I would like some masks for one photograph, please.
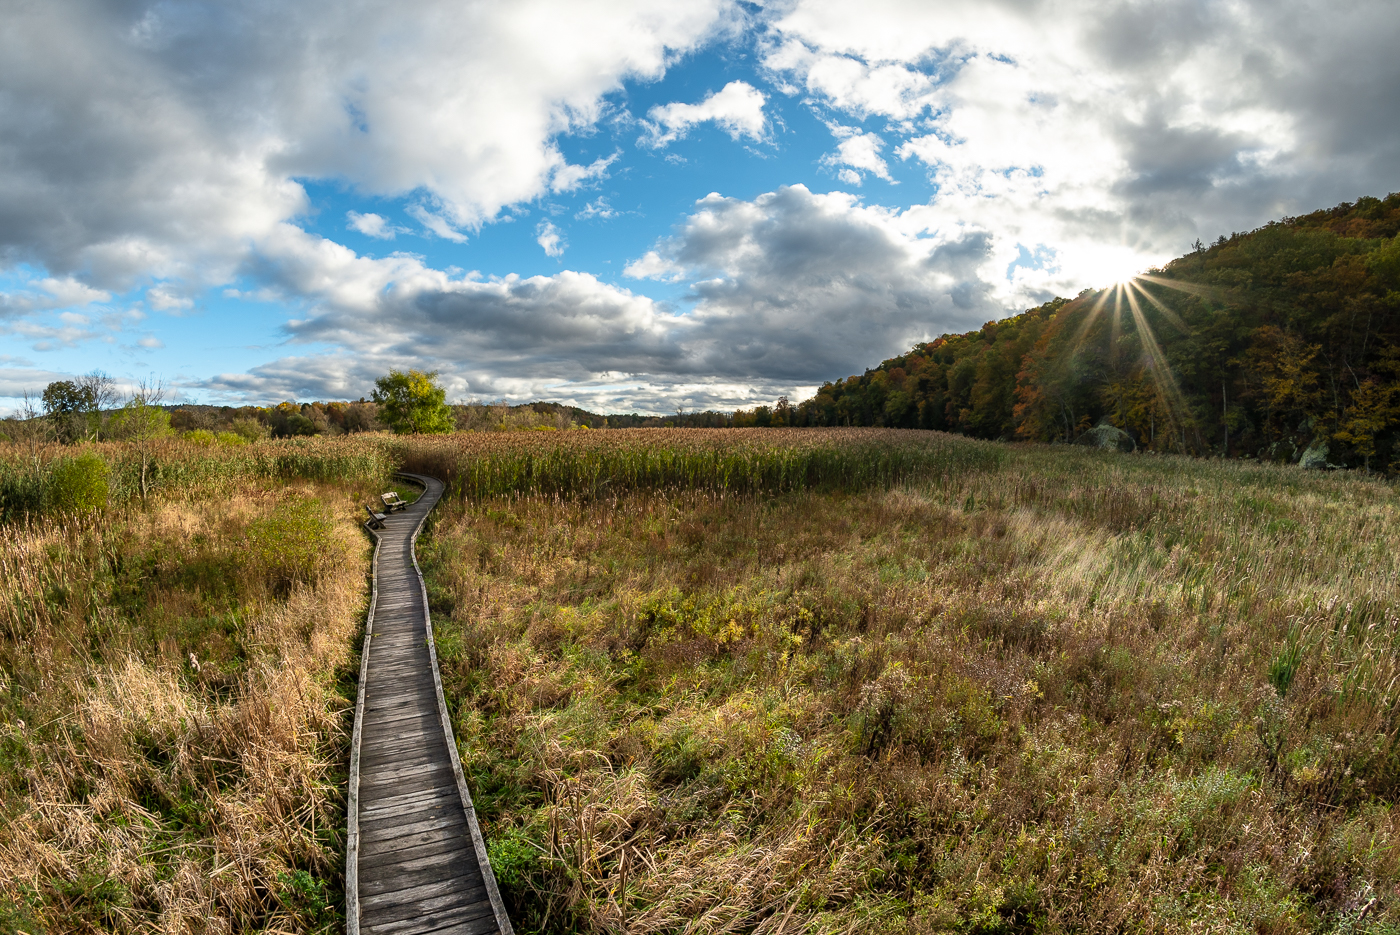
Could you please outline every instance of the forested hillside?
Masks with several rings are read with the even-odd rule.
[[[1138,448],[1295,461],[1311,446],[1314,462],[1386,470],[1400,462],[1395,446],[1400,404],[1400,193],[1271,223],[1259,230],[1221,238],[1131,282],[1049,303],[967,334],[943,336],[857,376],[824,385],[815,397],[764,420],[802,425],[875,425],[942,429],[984,438],[1073,441],[1104,421],[1128,433]]]

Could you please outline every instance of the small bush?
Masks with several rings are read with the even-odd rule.
[[[329,898],[325,882],[314,877],[306,870],[278,873],[279,892],[277,897],[284,907],[315,926],[334,920],[333,907],[327,903]]]
[[[267,437],[271,432],[261,421],[251,418],[235,418],[231,425],[232,433],[248,442],[255,442]]]
[[[280,507],[273,515],[249,524],[247,537],[249,559],[264,568],[268,579],[285,588],[294,583],[312,583],[319,580],[330,564],[333,550],[331,535],[332,523],[319,502],[310,498],[297,498]]]
[[[106,462],[96,454],[86,453],[76,458],[60,460],[51,469],[45,494],[46,505],[50,510],[62,512],[92,512],[104,508],[107,504],[109,492],[108,482],[110,471]]]

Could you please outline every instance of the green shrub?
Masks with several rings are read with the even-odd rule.
[[[540,852],[523,829],[513,827],[506,830],[505,835],[487,840],[487,847],[490,864],[499,884],[508,890],[523,890],[540,868]]]
[[[282,588],[295,583],[309,583],[318,580],[330,564],[332,553],[332,523],[319,501],[312,498],[297,498],[283,505],[272,515],[249,524],[247,537],[249,559],[263,569],[268,579]]]
[[[60,460],[51,468],[45,493],[46,506],[51,510],[62,512],[90,512],[102,509],[107,505],[109,492],[108,481],[110,471],[106,462],[96,454],[90,452],[75,458]]]
[[[315,926],[333,920],[333,908],[328,903],[329,896],[325,882],[312,876],[309,872],[300,869],[290,872],[278,873],[279,892],[277,897],[284,907]]]
[[[269,429],[261,421],[251,418],[235,418],[231,425],[232,433],[248,442],[255,442],[269,436]]]

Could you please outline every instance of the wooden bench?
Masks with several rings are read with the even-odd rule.
[[[366,524],[372,529],[384,529],[384,522],[388,519],[387,514],[375,512],[373,508],[365,504],[365,508],[370,517]]]
[[[406,510],[411,503],[402,499],[396,491],[391,491],[380,495],[388,512],[401,511]]]

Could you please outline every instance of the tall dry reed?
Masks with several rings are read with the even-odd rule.
[[[368,544],[357,527],[356,500],[372,489],[302,482],[289,486],[243,477],[202,489],[187,487],[146,506],[6,525],[0,547],[0,903],[0,932],[174,932],[335,931],[340,917],[346,723],[354,687],[344,685],[364,607]]]

